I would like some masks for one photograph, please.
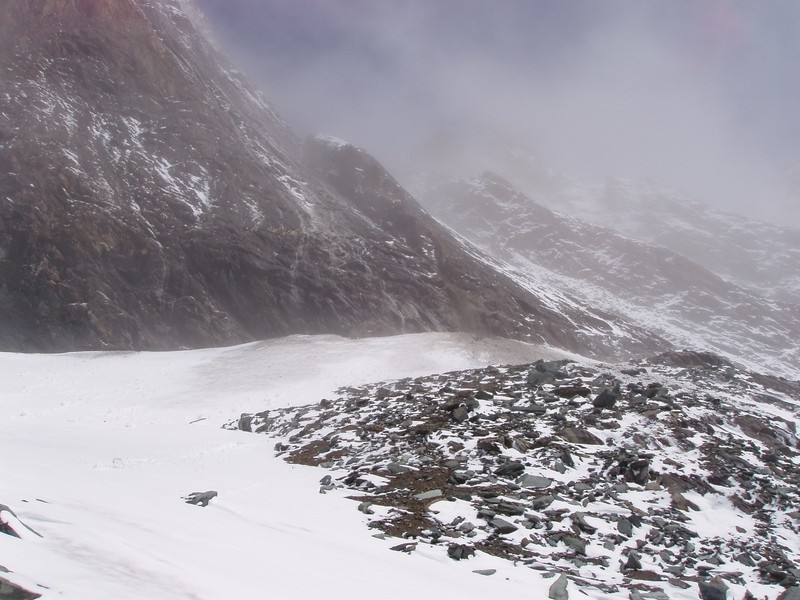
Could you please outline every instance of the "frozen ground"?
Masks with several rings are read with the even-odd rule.
[[[503,363],[518,363],[563,356],[551,350],[515,342],[450,334],[422,334],[376,339],[348,340],[331,336],[289,338],[229,348],[167,353],[87,353],[56,355],[0,354],[0,450],[0,500],[43,537],[28,534],[19,539],[0,534],[0,564],[12,572],[5,577],[49,598],[85,600],[279,598],[432,598],[546,598],[549,584],[536,573],[484,555],[459,563],[422,550],[410,555],[387,551],[392,542],[371,538],[351,500],[316,493],[323,470],[289,465],[273,456],[273,439],[224,429],[219,425],[245,411],[316,402],[340,386]],[[181,496],[205,490],[218,490],[219,496],[205,509],[184,503]],[[496,576],[484,577],[471,573],[473,569],[498,568]]]

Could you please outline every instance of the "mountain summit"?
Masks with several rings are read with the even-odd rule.
[[[257,91],[222,58],[202,33],[202,22],[190,3],[176,0],[17,0],[0,5],[0,320],[0,350],[159,349],[227,344],[293,333],[367,334],[459,329],[529,339],[600,355],[664,347],[658,339],[571,304],[560,304],[519,286],[426,214],[373,158],[353,146],[318,137],[304,146]]]

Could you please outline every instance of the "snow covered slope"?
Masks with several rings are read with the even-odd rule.
[[[364,520],[348,500],[317,494],[319,469],[289,466],[274,457],[274,442],[262,436],[222,430],[220,426],[243,411],[316,402],[343,385],[358,385],[377,379],[422,375],[445,370],[558,356],[555,352],[517,342],[460,335],[424,334],[381,339],[347,340],[335,337],[295,337],[222,349],[166,353],[97,353],[54,355],[0,354],[0,416],[2,502],[41,537],[23,529],[21,539],[0,534],[0,565],[11,571],[0,576],[45,597],[84,600],[279,598],[408,598],[419,594],[478,599],[498,592],[509,598],[526,598],[547,588],[532,571],[509,569],[506,577],[483,578],[470,571],[497,565],[491,557],[463,566],[433,553],[411,557],[388,551],[388,542],[371,538],[363,529]],[[188,505],[181,498],[193,492],[209,490],[220,493],[206,508]]]
[[[0,409],[0,590],[17,589],[16,597],[75,600],[220,600],[263,597],[357,599],[427,597],[477,599],[499,596],[513,600],[545,597],[563,585],[570,598],[626,600],[635,592],[683,600],[698,598],[696,573],[719,572],[725,579],[714,589],[748,590],[772,600],[797,578],[792,563],[800,554],[796,504],[798,384],[739,372],[714,357],[673,352],[655,361],[614,367],[515,341],[450,334],[420,334],[388,338],[353,339],[299,336],[229,348],[161,353],[0,354],[0,373],[4,386]],[[386,457],[399,448],[408,466],[423,465],[420,475],[438,475],[448,464],[487,493],[475,496],[485,514],[480,518],[465,500],[437,502],[423,515],[449,533],[452,519],[464,515],[475,522],[501,510],[516,533],[499,538],[483,526],[473,539],[486,547],[465,560],[450,560],[446,546],[420,531],[410,540],[371,535],[367,526],[383,515],[380,497],[371,498],[375,509],[360,511],[344,476],[353,469],[380,486]],[[323,430],[313,421],[334,416],[343,440],[355,439],[358,454],[333,469],[287,464],[275,456],[277,439],[220,427],[239,420],[240,412],[264,411],[253,426],[266,420],[295,434],[280,441],[318,453]],[[506,471],[522,468],[546,475],[549,498],[508,481]],[[487,364],[528,363],[538,359],[576,359],[517,368],[484,368]],[[205,507],[184,502],[196,492],[217,494]],[[320,481],[333,474],[337,482],[320,495]],[[420,376],[469,367],[477,370],[427,377]],[[447,497],[467,491],[444,483]],[[390,550],[407,543],[416,549],[410,554]],[[278,409],[309,404],[296,412]],[[420,424],[431,438],[422,443]],[[524,485],[546,485],[535,477]]]
[[[512,267],[521,282],[531,282],[567,292],[584,304],[624,316],[627,320],[662,336],[678,347],[708,350],[727,356],[752,369],[800,378],[800,304],[772,300],[729,282],[681,255],[658,245],[645,243],[621,235],[612,230],[589,224],[552,211],[535,202],[498,176],[487,173],[467,180],[449,181],[433,188],[424,196],[430,210],[466,238]]]

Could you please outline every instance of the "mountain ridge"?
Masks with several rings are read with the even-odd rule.
[[[5,28],[14,27],[17,40],[0,55],[4,75],[0,99],[0,345],[4,350],[167,349],[228,344],[295,333],[377,334],[462,329],[543,341],[597,355],[666,348],[662,339],[631,327],[625,331],[574,304],[568,317],[551,308],[547,301],[487,267],[486,260],[433,221],[375,159],[344,165],[353,178],[368,164],[375,184],[363,198],[358,185],[337,187],[337,181],[309,164],[302,144],[260,94],[215,51],[177,0],[27,0],[4,6]],[[402,197],[403,209],[383,218],[370,207],[374,202],[391,208]],[[417,235],[410,237],[391,220],[401,218]],[[447,249],[447,260],[436,257],[435,248]]]
[[[628,320],[663,336],[676,346],[703,350],[710,349],[757,370],[766,370],[794,378],[798,378],[800,358],[796,341],[799,334],[800,310],[798,306],[761,297],[747,289],[735,285],[679,254],[659,246],[628,238],[614,231],[554,212],[529,198],[507,181],[491,172],[465,180],[451,180],[431,189],[423,198],[432,213],[491,254],[510,265],[519,279],[547,282],[579,298],[582,303],[625,315]]]

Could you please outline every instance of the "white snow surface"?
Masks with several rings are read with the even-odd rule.
[[[388,549],[399,541],[372,538],[353,502],[336,493],[317,494],[322,469],[290,465],[274,457],[274,441],[266,436],[221,429],[221,425],[243,412],[317,402],[341,386],[483,366],[563,357],[559,352],[518,342],[456,334],[419,334],[387,338],[347,339],[330,336],[298,336],[228,348],[162,353],[80,353],[56,355],[0,354],[0,448],[0,503],[7,504],[22,522],[43,536],[27,535],[20,539],[0,534],[0,564],[12,571],[6,577],[48,598],[93,600],[276,598],[383,599],[418,597],[463,598],[543,598],[552,582],[534,571],[484,555],[458,563],[421,548],[410,555]],[[180,497],[210,489],[220,493],[206,508],[187,504]],[[484,578],[471,570],[497,568],[497,575]]]

